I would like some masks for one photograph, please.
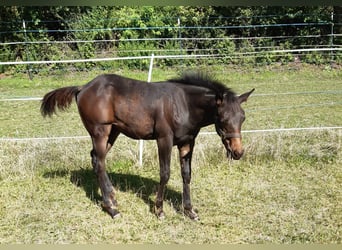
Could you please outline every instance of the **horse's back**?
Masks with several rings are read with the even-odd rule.
[[[154,139],[164,133],[169,133],[174,126],[175,118],[179,121],[179,117],[184,117],[184,108],[180,106],[184,105],[184,98],[183,91],[174,84],[165,82],[155,83],[149,83],[123,77],[116,75],[100,75],[84,86],[77,99],[79,111],[82,119],[84,123],[101,124],[112,124],[121,132],[132,138],[139,139]]]

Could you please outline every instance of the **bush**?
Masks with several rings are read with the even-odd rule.
[[[331,13],[335,11],[335,7],[282,7],[275,6],[267,7],[205,7],[164,6],[124,7],[109,6],[89,7],[54,7],[0,7],[0,14],[5,18],[6,22],[0,22],[1,42],[34,42],[29,43],[10,45],[1,44],[0,61],[54,60],[71,59],[85,59],[105,57],[114,57],[149,56],[153,53],[165,55],[186,54],[217,54],[219,58],[210,59],[205,62],[210,64],[219,62],[223,63],[246,64],[270,64],[275,62],[286,63],[294,60],[294,55],[290,53],[276,54],[267,50],[303,48],[307,47],[326,46],[331,44]],[[43,68],[57,70],[69,68],[75,68],[79,70],[87,70],[96,67],[107,69],[115,66],[142,69],[148,68],[149,59],[137,59],[114,62],[104,62],[96,63],[90,62],[65,65],[61,64],[47,65],[34,65],[30,66],[33,71],[39,71]],[[337,52],[334,56],[323,52],[314,52],[301,55],[301,62],[316,64],[330,63],[332,59],[337,63],[341,63],[341,53]],[[172,66],[181,64],[185,66],[197,65],[198,61],[194,59],[181,60],[169,59],[158,60],[158,66]],[[341,25],[338,19],[341,15],[336,7],[334,33],[339,33]],[[11,69],[22,70],[28,66],[0,66],[0,73]],[[339,45],[341,39],[334,37],[333,43]],[[26,32],[23,31],[22,19],[26,20]],[[53,43],[56,41],[75,41],[75,43]],[[55,41],[52,43],[34,43],[42,41]]]

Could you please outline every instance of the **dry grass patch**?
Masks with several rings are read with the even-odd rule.
[[[56,142],[21,143],[1,145],[7,156],[1,155],[1,201],[1,222],[0,238],[2,243],[168,243],[341,243],[341,211],[341,152],[340,135],[334,132],[293,133],[266,137],[261,135],[245,136],[247,153],[243,160],[236,162],[230,162],[225,159],[223,150],[216,137],[200,136],[197,143],[194,160],[192,188],[193,203],[201,218],[200,222],[192,222],[181,213],[181,180],[177,152],[173,153],[171,178],[166,195],[165,211],[168,217],[163,221],[159,221],[152,212],[159,176],[154,143],[148,142],[145,147],[144,167],[139,167],[136,163],[136,156],[131,149],[137,147],[137,142],[121,137],[107,161],[109,174],[117,191],[117,196],[122,217],[113,221],[101,208],[99,204],[101,199],[93,172],[90,167],[89,144],[88,140]],[[288,147],[294,139],[298,142],[298,148]]]

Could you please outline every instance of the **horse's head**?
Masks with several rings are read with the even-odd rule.
[[[216,130],[218,134],[221,138],[224,145],[227,151],[227,157],[230,157],[238,161],[242,156],[244,152],[242,145],[241,134],[241,126],[245,119],[245,112],[241,107],[241,103],[246,102],[249,96],[254,90],[253,88],[251,91],[243,94],[239,96],[234,96],[226,94],[216,97],[217,109],[217,115],[215,123]]]

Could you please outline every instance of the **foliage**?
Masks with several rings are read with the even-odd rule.
[[[162,51],[168,55],[183,52],[187,54],[203,54],[214,48],[213,52],[225,63],[266,64],[277,62],[285,63],[293,60],[293,56],[287,55],[281,57],[267,53],[267,49],[300,48],[307,46],[325,46],[333,44],[340,44],[342,38],[331,36],[331,12],[335,10],[334,27],[336,35],[341,31],[341,20],[342,10],[338,7],[320,6],[296,7],[262,6],[246,7],[225,7],[141,6],[136,7],[122,6],[74,7],[60,6],[30,7],[0,6],[0,19],[1,43],[22,42],[18,44],[1,45],[0,61],[56,60],[81,58],[82,59],[96,58],[104,56],[141,56]],[[321,54],[309,55],[303,54],[301,60],[310,63],[321,63],[330,62],[331,57],[325,57]],[[91,69],[96,66],[107,67],[116,63],[85,63],[74,66],[80,70],[85,69]],[[146,68],[148,63],[136,60],[118,64],[135,68]],[[265,56],[257,57],[250,56],[250,52],[255,52],[256,47],[265,48]],[[160,66],[168,66],[177,64],[176,60],[164,59]],[[0,71],[5,71],[12,68],[22,70],[27,66],[1,66]],[[238,58],[230,57],[235,52],[246,53]],[[62,68],[67,66],[48,65],[48,68]],[[30,66],[32,70],[39,70],[41,66]],[[238,39],[242,37],[251,37],[247,40]],[[266,38],[271,36],[279,38],[275,39]],[[26,30],[22,27],[25,21]]]

